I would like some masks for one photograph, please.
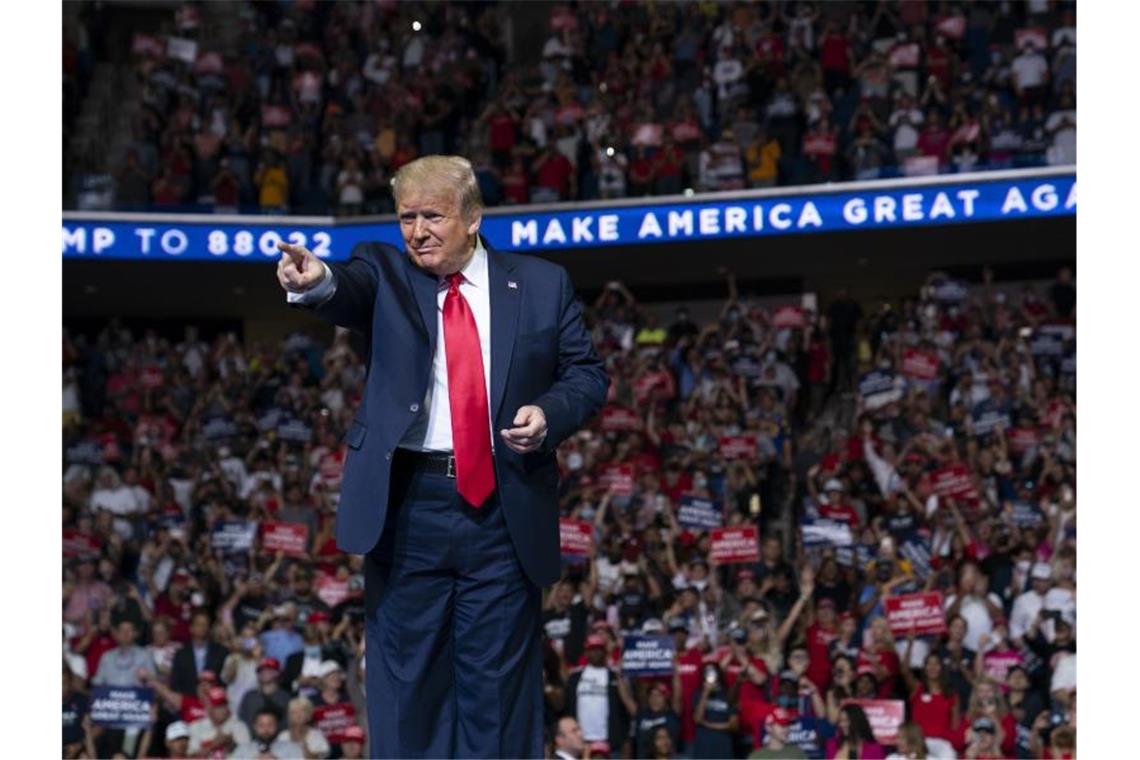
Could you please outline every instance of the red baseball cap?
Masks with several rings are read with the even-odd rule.
[[[228,706],[228,698],[225,689],[218,687],[211,687],[208,691],[206,696],[208,705],[212,707],[215,706]]]
[[[598,634],[591,634],[586,638],[585,647],[587,649],[596,648],[605,649],[608,640],[603,636]]]
[[[776,707],[766,718],[766,722],[778,724],[782,726],[789,726],[794,720],[794,715],[790,711],[780,707]]]
[[[650,687],[650,691],[658,690],[662,692],[663,696],[667,699],[671,698],[672,694],[671,686],[664,681],[654,681]]]
[[[342,734],[343,738],[343,742],[358,742],[363,743],[365,739],[365,733],[362,727],[358,725],[350,725],[343,730]]]
[[[265,657],[259,662],[257,670],[259,671],[263,669],[268,668],[276,670],[280,670],[280,664],[277,659],[270,657]]]

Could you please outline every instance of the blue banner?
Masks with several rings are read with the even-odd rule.
[[[630,204],[626,202],[575,204],[569,210],[519,207],[485,212],[481,229],[491,244],[505,251],[534,252],[823,232],[854,231],[1076,215],[1076,177],[1073,172],[1006,172],[999,178],[977,175],[910,180],[890,180],[827,187],[809,192],[796,188],[699,197],[679,202]],[[395,220],[363,221],[305,218],[179,216],[67,213],[63,222],[62,247],[64,258],[245,261],[276,259],[278,239],[307,246],[323,259],[345,260],[359,241],[381,241],[403,247]]]
[[[633,635],[624,637],[622,655],[622,675],[637,677],[667,676],[672,675],[674,668],[675,643],[673,637],[666,635],[652,635],[648,636]]]
[[[93,724],[115,729],[148,728],[151,724],[151,709],[154,702],[154,690],[146,688],[132,688],[96,686],[92,688],[89,714]]]

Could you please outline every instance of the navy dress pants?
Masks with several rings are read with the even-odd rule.
[[[456,493],[456,481],[441,474],[410,470],[401,456],[395,461],[385,529],[376,547],[366,558],[366,693],[370,757],[538,758],[542,756],[543,704],[541,665],[541,591],[523,573],[507,530],[497,490],[480,509],[473,509]]]

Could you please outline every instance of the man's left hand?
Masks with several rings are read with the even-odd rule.
[[[513,427],[509,429],[502,429],[500,433],[503,440],[509,448],[517,453],[524,454],[537,450],[547,435],[547,424],[545,416],[541,408],[533,405],[528,405],[520,408],[516,414],[513,423]]]

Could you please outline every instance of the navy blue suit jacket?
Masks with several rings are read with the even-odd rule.
[[[563,268],[539,258],[495,251],[483,240],[488,257],[490,312],[490,411],[494,421],[496,485],[511,538],[525,574],[538,586],[550,585],[561,575],[555,448],[601,409],[610,382],[586,329],[571,281]],[[358,243],[347,263],[328,263],[338,280],[334,296],[312,310],[323,320],[364,333],[370,344],[366,388],[360,408],[345,435],[348,447],[337,517],[337,544],[344,552],[367,554],[377,544],[385,524],[394,451],[421,408],[428,388],[437,338],[437,276],[418,268],[405,252],[383,243]],[[516,412],[523,405],[538,405],[545,415],[549,432],[540,449],[524,455],[509,450],[497,431],[512,427]]]

